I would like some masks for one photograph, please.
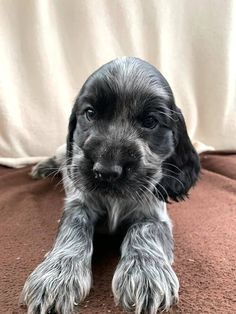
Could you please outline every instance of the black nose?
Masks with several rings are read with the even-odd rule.
[[[121,176],[122,172],[122,168],[121,166],[112,164],[113,165],[105,165],[98,162],[97,162],[94,164],[93,171],[95,175],[95,178],[99,179],[103,181],[107,181],[111,182],[116,180]]]

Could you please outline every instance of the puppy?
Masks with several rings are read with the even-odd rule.
[[[28,313],[46,313],[51,312],[63,314],[73,313],[73,308],[88,295],[92,283],[91,262],[93,250],[93,235],[96,227],[105,222],[108,232],[114,232],[123,226],[126,231],[121,248],[121,256],[112,281],[112,289],[116,303],[121,305],[124,310],[131,310],[138,314],[142,312],[153,314],[161,310],[167,310],[178,301],[179,281],[171,266],[173,262],[173,247],[172,226],[166,210],[166,203],[171,200],[178,201],[184,199],[191,187],[196,183],[200,169],[199,158],[189,139],[181,111],[177,108],[171,88],[165,79],[155,67],[137,58],[123,57],[104,65],[89,77],[83,86],[76,100],[70,117],[66,148],[59,151],[54,157],[40,163],[32,171],[34,177],[43,176],[56,168],[63,172],[63,179],[66,192],[65,208],[54,245],[45,259],[32,273],[27,279],[21,296],[28,307]]]

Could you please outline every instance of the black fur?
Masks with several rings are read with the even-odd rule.
[[[197,153],[190,140],[188,136],[186,127],[184,119],[180,110],[175,105],[175,109],[181,114],[178,115],[179,119],[174,129],[175,149],[171,156],[163,162],[163,171],[167,176],[163,177],[160,183],[164,186],[168,194],[169,198],[175,201],[183,200],[185,196],[188,196],[188,192],[191,187],[194,186],[198,178],[200,170],[200,161]],[[175,176],[175,179],[169,176]]]

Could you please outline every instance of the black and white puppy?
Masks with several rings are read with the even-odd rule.
[[[33,176],[43,176],[56,167],[62,170],[66,193],[65,208],[61,221],[57,237],[53,247],[45,259],[33,272],[26,281],[22,294],[23,300],[28,305],[28,313],[53,313],[68,314],[73,312],[74,305],[80,303],[89,293],[92,281],[91,264],[93,249],[93,235],[96,227],[103,225],[107,226],[108,231],[113,232],[122,227],[126,232],[121,248],[121,257],[113,277],[112,286],[115,301],[123,306],[124,310],[132,310],[138,314],[143,312],[153,314],[160,310],[167,310],[178,301],[179,282],[172,268],[173,256],[173,247],[172,226],[166,210],[166,202],[182,200],[197,180],[200,169],[199,158],[188,136],[183,116],[177,107],[170,86],[158,70],[148,63],[137,58],[123,57],[104,65],[89,77],[83,86],[75,102],[69,122],[69,129],[65,153],[60,152],[53,157],[37,165],[33,170]]]

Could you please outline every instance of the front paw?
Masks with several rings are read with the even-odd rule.
[[[34,166],[33,166],[31,170],[30,175],[33,179],[38,179],[47,177],[51,175],[55,175],[59,173],[59,166],[56,162],[55,158],[48,158],[39,162]]]
[[[73,313],[74,306],[81,302],[89,293],[91,285],[91,271],[89,267],[85,266],[85,263],[71,258],[61,258],[57,260],[49,256],[46,260],[41,263],[31,274],[28,278],[24,286],[21,297],[21,301],[27,305],[29,314],[44,314],[51,313],[68,314]]]
[[[179,282],[177,277],[168,261],[157,261],[151,258],[138,257],[122,258],[118,265],[113,278],[112,284],[112,288],[116,303],[122,305],[125,310],[129,311],[133,311],[137,314],[143,313],[154,314],[160,311],[169,310],[171,306],[178,302],[178,298]]]

